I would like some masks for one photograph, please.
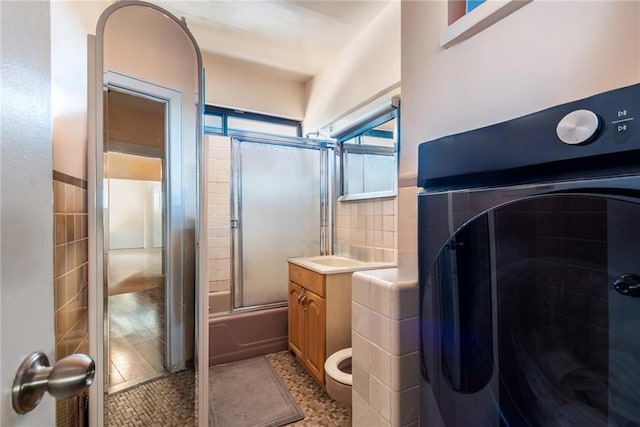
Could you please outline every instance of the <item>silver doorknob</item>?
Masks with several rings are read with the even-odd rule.
[[[92,384],[95,373],[95,364],[92,358],[83,354],[73,354],[58,361],[53,367],[49,367],[49,360],[43,352],[34,352],[25,358],[16,375],[12,389],[12,402],[14,411],[19,414],[24,414],[34,409],[40,402],[46,390],[56,399],[64,399],[80,393]]]

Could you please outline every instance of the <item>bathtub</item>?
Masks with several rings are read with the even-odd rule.
[[[282,351],[288,349],[287,306],[224,314],[209,315],[209,366],[226,363],[266,354]]]

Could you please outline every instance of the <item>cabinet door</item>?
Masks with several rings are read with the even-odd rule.
[[[320,384],[324,384],[325,342],[325,299],[307,290],[305,293],[306,299],[304,300],[306,344],[306,350],[304,354],[304,362],[310,372]]]
[[[289,282],[288,295],[288,329],[289,349],[295,353],[297,357],[302,359],[304,351],[304,312],[303,307],[298,301],[303,294],[304,291],[302,287],[292,282]]]

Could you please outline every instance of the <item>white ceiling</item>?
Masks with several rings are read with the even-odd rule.
[[[179,17],[184,16],[201,49],[212,53],[249,61],[297,74],[303,79],[316,74],[355,36],[393,0],[209,0],[187,1],[154,1]]]

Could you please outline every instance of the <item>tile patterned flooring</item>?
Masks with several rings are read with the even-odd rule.
[[[107,426],[129,427],[148,426],[195,426],[194,376],[192,371],[184,371],[125,391],[107,396]],[[345,427],[351,425],[351,410],[329,398],[324,391],[289,352],[285,351],[266,356],[286,386],[305,416],[303,420],[290,424],[290,426],[323,427]]]
[[[160,379],[117,393],[108,395],[106,399],[105,416],[105,427],[146,427],[150,426],[167,427],[184,427],[196,425],[195,410],[195,376],[193,371],[188,370],[166,376]]]
[[[338,427],[351,426],[351,409],[331,399],[292,354],[287,351],[277,353],[266,356],[286,386],[305,416],[303,420],[290,424],[291,426]]]
[[[195,426],[195,386],[193,370],[167,375],[163,366],[164,358],[164,299],[162,286],[146,290],[109,295],[110,362],[110,385],[105,408],[106,426],[123,427],[146,426]],[[296,422],[291,426],[342,427],[351,425],[351,410],[331,399],[289,351],[284,351],[266,356],[305,415],[303,420]],[[124,256],[120,261],[129,275],[130,265],[156,266],[153,262],[135,260]]]

